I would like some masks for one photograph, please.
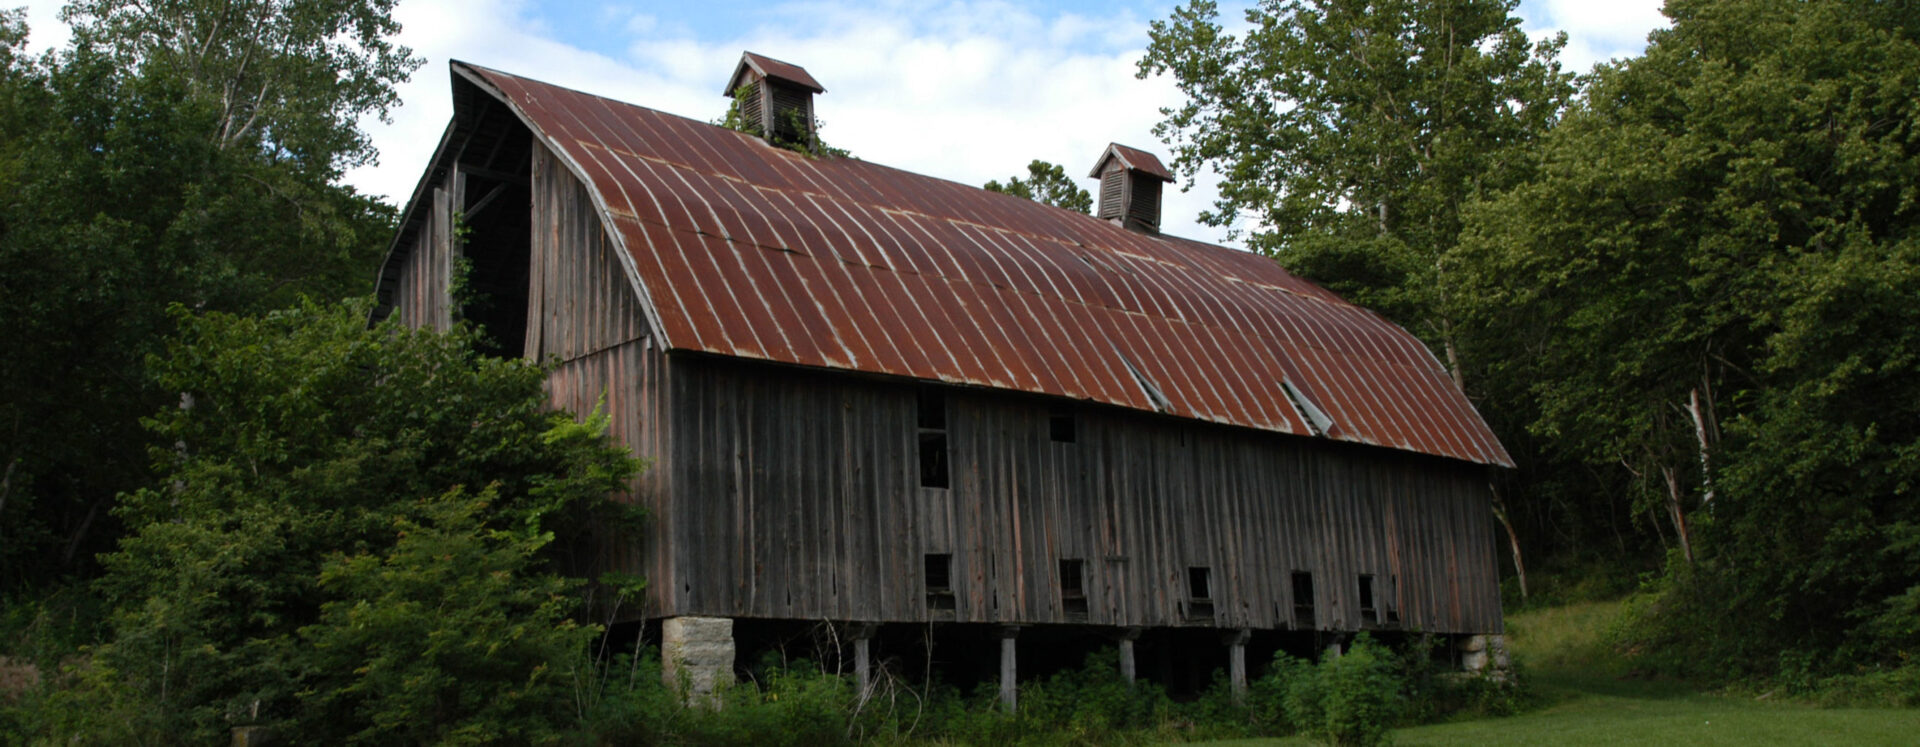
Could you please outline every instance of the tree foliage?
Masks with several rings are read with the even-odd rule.
[[[21,52],[27,31],[19,13],[0,16],[0,318],[11,347],[0,366],[0,594],[62,574],[85,573],[93,553],[111,546],[111,497],[139,482],[145,470],[139,417],[175,397],[142,376],[142,360],[173,330],[166,306],[244,312],[279,307],[304,294],[339,298],[364,288],[392,229],[392,208],[338,184],[343,168],[367,162],[373,155],[355,122],[385,113],[393,103],[393,86],[419,63],[386,40],[397,28],[386,15],[391,3],[127,2],[96,0],[66,8],[77,32],[70,48],[35,59]]]
[[[1460,265],[1474,269],[1457,312],[1483,331],[1476,355],[1498,362],[1512,408],[1532,414],[1531,431],[1592,469],[1632,475],[1642,511],[1657,506],[1664,524],[1696,530],[1698,565],[1681,561],[1649,636],[1670,644],[1683,668],[1716,676],[1776,670],[1782,652],[1816,652],[1818,670],[1893,663],[1920,643],[1911,613],[1920,588],[1914,485],[1920,477],[1920,335],[1912,300],[1920,275],[1920,110],[1910,93],[1920,84],[1920,19],[1895,5],[1769,0],[1680,0],[1668,4],[1674,27],[1655,34],[1644,56],[1599,70],[1585,101],[1545,140],[1540,176],[1471,210]]]
[[[384,118],[399,101],[394,87],[422,63],[389,39],[401,29],[391,16],[394,0],[74,0],[63,11],[63,18],[73,23],[78,46],[98,51],[120,69],[175,82],[184,97],[208,109],[205,135],[221,148],[254,147],[263,158],[298,160],[303,167],[337,175],[340,168],[370,163],[376,154],[356,122],[368,114]]]
[[[1281,259],[1289,267],[1444,343],[1449,336],[1440,301],[1450,286],[1444,257],[1458,239],[1460,206],[1477,193],[1510,185],[1531,171],[1526,147],[1554,122],[1574,90],[1554,60],[1564,38],[1532,44],[1513,15],[1515,0],[1372,1],[1368,0],[1266,0],[1245,12],[1251,28],[1239,36],[1228,32],[1211,0],[1195,0],[1152,26],[1148,51],[1140,63],[1140,76],[1169,74],[1187,98],[1154,131],[1172,145],[1175,168],[1189,180],[1206,167],[1221,175],[1218,198],[1201,221],[1250,230],[1248,246]]]
[[[66,730],[81,738],[115,741],[154,731],[209,742],[231,723],[265,723],[320,741],[530,741],[564,722],[569,686],[558,667],[579,657],[593,631],[570,622],[575,587],[566,577],[592,525],[626,526],[631,512],[607,497],[627,487],[637,462],[607,438],[601,416],[582,422],[548,409],[541,367],[474,354],[468,330],[446,335],[365,324],[366,305],[323,308],[311,305],[258,317],[176,312],[182,333],[152,365],[162,386],[187,398],[146,421],[156,435],[154,484],[124,496],[117,511],[129,529],[97,587],[115,606],[109,640],[95,650],[84,684],[68,694]],[[123,717],[100,720],[87,714],[116,711]]]
[[[1019,177],[1010,177],[1004,185],[996,180],[988,182],[982,187],[989,191],[1010,195],[1082,213],[1092,213],[1092,198],[1088,191],[1075,183],[1060,165],[1036,159],[1028,165],[1028,178],[1023,180]]]

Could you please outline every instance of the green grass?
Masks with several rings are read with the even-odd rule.
[[[1920,709],[1823,709],[1803,704],[1763,701],[1751,697],[1701,693],[1679,682],[1631,677],[1605,644],[1606,634],[1621,609],[1619,603],[1582,603],[1515,614],[1508,620],[1510,650],[1519,658],[1541,703],[1520,716],[1398,729],[1391,736],[1396,745],[1604,745],[1627,744],[1750,745],[1920,744]],[[1311,741],[1297,738],[1281,740],[1244,740],[1209,744],[1245,746],[1309,745]]]

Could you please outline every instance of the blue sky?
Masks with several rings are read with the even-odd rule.
[[[1166,154],[1166,147],[1150,134],[1162,108],[1181,102],[1170,80],[1134,78],[1150,22],[1168,16],[1179,3],[1159,0],[1057,0],[1052,2],[855,0],[845,2],[712,0],[633,2],[626,0],[399,0],[394,16],[405,26],[400,39],[428,62],[400,92],[404,103],[389,122],[363,122],[381,153],[381,163],[347,175],[363,191],[405,201],[450,115],[447,60],[458,59],[702,120],[715,119],[726,109],[721,90],[744,49],[805,66],[828,90],[816,103],[826,140],[863,158],[971,185],[1024,172],[1027,161],[1043,158],[1082,174],[1110,141]],[[1538,37],[1564,30],[1571,40],[1562,58],[1568,68],[1584,71],[1597,61],[1639,53],[1650,30],[1665,24],[1657,0],[1532,0],[1519,6],[1525,29]],[[1203,175],[1189,192],[1169,192],[1163,211],[1168,233],[1223,242],[1226,231],[1195,222],[1211,200],[1213,182]],[[33,46],[63,45],[67,35],[56,19],[61,0],[28,1]],[[1246,3],[1221,1],[1221,17],[1238,20]]]
[[[529,13],[530,18],[547,29],[565,30],[564,35],[576,45],[606,54],[618,54],[636,39],[638,27],[646,29],[642,33],[670,37],[724,39],[755,26],[774,25],[805,31],[822,29],[838,12],[853,11],[883,12],[905,18],[942,3],[884,3],[862,2],[818,3],[774,3],[739,0],[714,0],[676,4],[609,2],[602,0],[562,0],[541,3]],[[1074,15],[1086,17],[1131,17],[1144,20],[1166,16],[1175,3],[1161,2],[1095,2],[1088,0],[1061,0],[1043,3],[1016,3],[1019,8],[1040,15]],[[626,25],[637,18],[650,19],[642,24]]]
[[[582,48],[618,56],[637,39],[652,36],[675,38],[725,39],[757,26],[778,25],[803,32],[819,30],[835,13],[852,10],[891,14],[905,19],[927,9],[953,3],[859,2],[820,3],[816,2],[775,3],[735,0],[659,4],[592,0],[556,0],[528,7],[526,19]],[[1518,13],[1531,29],[1567,30],[1584,48],[1572,50],[1583,62],[1637,51],[1648,31],[1658,22],[1658,2],[1550,1],[1534,0],[1521,3]],[[1055,0],[1051,2],[1013,2],[1013,6],[1041,16],[1070,15],[1092,18],[1150,20],[1164,18],[1180,3],[1151,0],[1096,2],[1089,0]],[[1231,15],[1247,3],[1222,3],[1223,15]],[[1119,44],[1109,42],[1099,45],[1111,48]]]

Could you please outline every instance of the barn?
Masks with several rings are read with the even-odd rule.
[[[440,329],[465,319],[485,327],[492,354],[550,361],[553,401],[578,413],[604,406],[616,435],[653,464],[632,491],[653,517],[642,535],[603,538],[600,564],[649,578],[648,599],[621,615],[658,633],[668,671],[702,689],[728,677],[742,651],[800,625],[827,626],[847,641],[861,677],[894,636],[940,646],[942,661],[998,679],[1010,704],[1031,666],[1088,641],[1116,648],[1124,674],[1180,683],[1222,668],[1243,684],[1250,651],[1337,646],[1356,632],[1436,634],[1475,652],[1502,629],[1487,471],[1511,459],[1431,352],[1407,332],[1256,255],[1159,233],[1161,193],[1171,175],[1153,154],[1114,143],[1094,158],[1098,215],[1087,215],[818,150],[812,103],[826,89],[801,67],[746,53],[722,91],[737,98],[745,132],[453,61],[454,115],[409,204],[379,276],[377,317]]]

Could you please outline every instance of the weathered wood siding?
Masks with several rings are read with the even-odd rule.
[[[1084,559],[1089,624],[1291,628],[1291,573],[1313,573],[1317,629],[1362,630],[1358,577],[1372,574],[1380,610],[1397,613],[1400,628],[1440,632],[1493,632],[1501,627],[1483,468],[1447,460],[1167,418],[1102,407],[1077,410],[1075,443],[1051,442],[1047,400],[975,389],[946,389],[952,484],[945,490],[918,486],[916,386],[728,360],[670,354],[671,501],[671,565],[651,569],[655,583],[671,585],[670,614],[921,622],[930,618],[922,575],[924,553],[952,553],[956,608],[948,619],[964,622],[1064,623],[1057,572],[1059,559]],[[1211,622],[1187,609],[1188,568],[1209,567],[1213,589]]]
[[[676,522],[664,499],[669,474],[659,459],[667,440],[665,409],[665,357],[646,327],[636,295],[582,184],[543,147],[534,147],[532,159],[532,220],[531,273],[526,351],[529,358],[558,361],[547,385],[554,405],[584,416],[599,407],[609,416],[609,430],[638,455],[654,463],[637,480],[632,498],[648,506],[654,517],[646,536],[603,543],[608,567],[633,569],[655,577],[673,568],[663,532]],[[644,616],[662,607],[667,587],[655,583],[649,605],[626,610]]]
[[[650,507],[655,518],[644,535],[610,542],[607,564],[649,577],[652,599],[624,612],[633,617],[689,614],[817,620],[1002,622],[1293,628],[1292,573],[1312,573],[1317,629],[1352,630],[1374,627],[1359,614],[1359,576],[1373,575],[1379,610],[1397,615],[1399,628],[1446,633],[1497,632],[1501,626],[1484,468],[1456,461],[1098,407],[1077,408],[1073,444],[1050,441],[1048,399],[977,389],[946,389],[951,487],[919,486],[916,384],[662,350],[645,325],[639,299],[582,185],[540,146],[532,157],[532,223],[527,355],[558,361],[548,385],[555,404],[582,413],[604,406],[615,436],[655,463],[635,486],[634,498]],[[437,192],[433,234],[409,257],[396,307],[407,323],[444,329],[453,183]],[[952,554],[954,610],[930,612],[922,572],[926,553]],[[1072,620],[1062,607],[1058,575],[1060,559],[1084,560],[1087,615]],[[1188,609],[1187,570],[1211,569],[1212,616]]]
[[[430,219],[413,242],[413,249],[401,267],[398,286],[393,302],[401,323],[411,327],[447,331],[451,326],[452,319],[449,292],[455,254],[451,205],[459,204],[457,194],[458,180],[449,179],[448,183],[432,190],[433,207]]]
[[[641,339],[648,336],[636,293],[615,252],[619,251],[602,226],[587,190],[545,147],[533,148],[532,181],[534,223],[526,349],[528,356],[540,361],[554,355],[564,361]]]

